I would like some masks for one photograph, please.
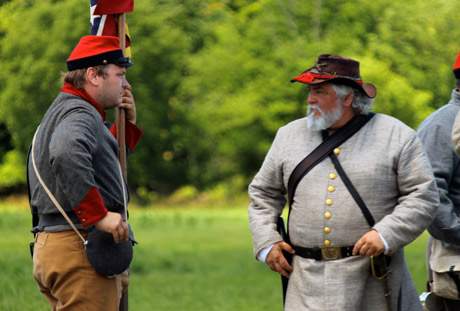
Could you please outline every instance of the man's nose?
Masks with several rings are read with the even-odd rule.
[[[127,80],[128,79],[124,78],[122,83],[122,87],[125,89],[130,89],[131,87],[131,86]]]

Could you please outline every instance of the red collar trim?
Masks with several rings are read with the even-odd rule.
[[[342,78],[342,76],[334,75],[316,74],[310,73],[312,72],[308,72],[303,74],[298,77],[293,79],[294,80],[296,80],[300,82],[309,83],[313,82],[316,79],[327,79]],[[363,83],[362,81],[356,80],[352,80],[354,81],[360,85],[364,84]],[[347,77],[343,77],[349,79],[351,79]]]
[[[90,103],[100,114],[104,122],[106,120],[104,111],[101,107],[85,90],[77,88],[73,85],[70,83],[65,83],[62,89],[62,93],[63,92],[75,95],[84,99]]]

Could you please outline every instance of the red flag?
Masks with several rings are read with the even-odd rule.
[[[96,15],[103,15],[118,14],[123,13],[132,12],[134,7],[134,0],[99,0],[96,9],[94,13]]]
[[[122,1],[120,0],[112,0],[113,3],[109,1],[105,0],[90,0],[91,10],[91,35],[99,35],[114,36],[118,37],[118,24],[117,15],[110,13],[96,14],[96,12],[100,11],[100,4],[107,5],[108,1],[112,4],[110,8],[112,10],[119,11],[118,4],[122,2],[128,5],[122,6],[125,8],[130,5],[132,12],[133,4],[133,0]],[[131,57],[130,44],[131,46],[131,40],[127,24],[125,24],[126,30],[126,48],[125,52],[126,56]],[[103,7],[103,11],[107,9]]]

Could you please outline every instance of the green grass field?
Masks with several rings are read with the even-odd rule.
[[[129,305],[131,311],[236,310],[243,311],[262,310],[267,311],[282,310],[282,299],[279,275],[273,272],[266,265],[253,260],[251,234],[248,226],[246,201],[232,206],[202,207],[195,205],[189,208],[176,208],[156,207],[145,209],[132,209],[130,220],[139,244],[135,248],[135,255],[131,268],[131,284],[129,290]],[[30,231],[31,219],[25,199],[11,199],[0,203],[0,311],[40,311],[50,310],[49,306],[38,290],[32,275],[32,263],[28,245],[33,240]],[[428,234],[425,233],[413,243],[406,248],[406,258],[419,293],[425,289],[425,247]]]

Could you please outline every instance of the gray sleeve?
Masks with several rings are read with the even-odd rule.
[[[272,244],[282,241],[280,234],[278,234],[276,226],[278,217],[281,214],[286,203],[286,190],[284,182],[281,154],[282,148],[280,131],[279,130],[261,168],[249,186],[249,195],[251,199],[251,203],[248,209],[250,228],[252,232],[254,245],[254,255],[256,258],[261,250]]]
[[[423,232],[431,222],[438,207],[439,203],[439,199],[436,186],[429,163],[420,141],[414,133],[412,138],[407,140],[402,149],[396,168],[397,180],[400,197],[392,213],[384,217],[380,222],[375,225],[375,229],[384,236],[389,245],[390,253],[399,249],[411,242]]]

